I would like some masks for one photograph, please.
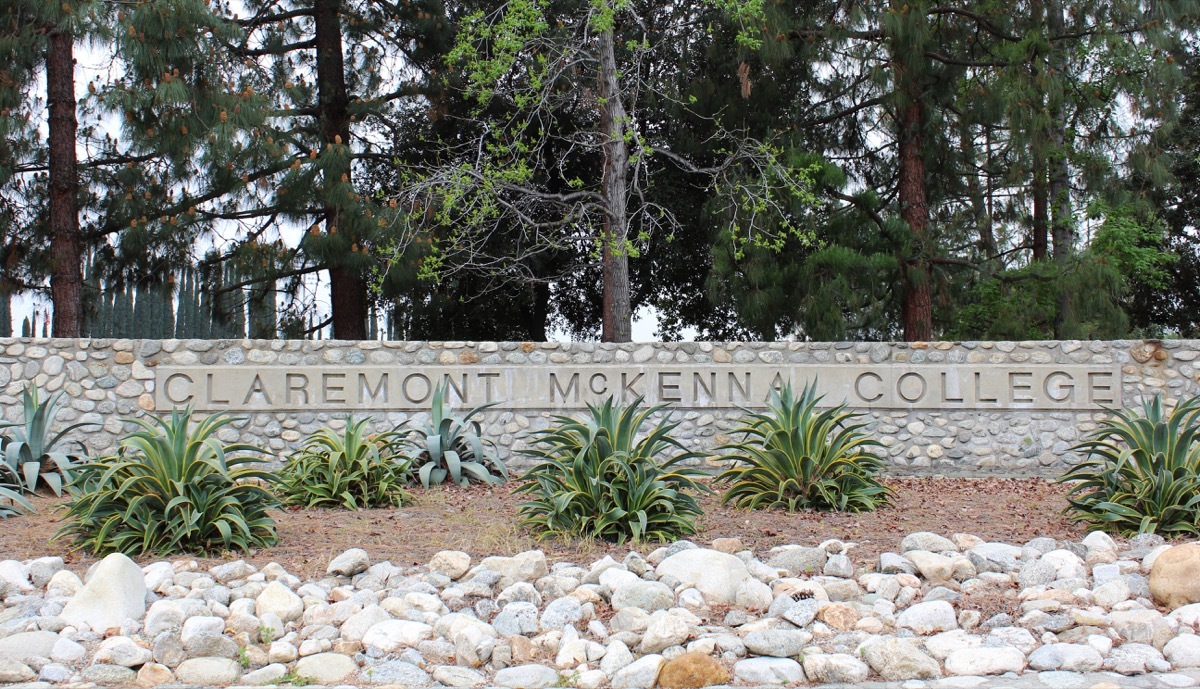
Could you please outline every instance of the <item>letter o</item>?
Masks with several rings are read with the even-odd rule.
[[[897,394],[905,401],[911,403],[919,402],[924,396],[927,390],[927,383],[921,374],[914,372],[909,372],[900,376],[897,381],[896,388]],[[906,395],[904,389],[906,381],[911,379],[916,379],[920,385],[919,392],[912,396]]]
[[[423,374],[419,373],[415,373],[407,376],[402,383],[402,392],[406,400],[413,403],[424,403],[430,396],[432,392],[432,384],[429,378]],[[422,380],[426,388],[421,398],[414,398],[409,389],[409,383],[415,379]]]

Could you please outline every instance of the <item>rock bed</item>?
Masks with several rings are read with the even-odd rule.
[[[195,561],[157,562],[141,568],[123,555],[109,555],[80,579],[56,557],[0,562],[0,682],[52,685],[399,685],[413,689],[451,687],[670,689],[716,685],[893,682],[911,689],[930,683],[969,688],[981,676],[999,676],[1011,686],[1082,687],[1107,685],[1193,686],[1200,672],[1200,591],[1196,545],[1172,548],[1153,535],[1122,543],[1096,532],[1077,543],[1038,538],[1022,546],[987,542],[971,535],[915,533],[871,562],[855,561],[853,544],[832,540],[815,547],[783,546],[757,556],[735,539],[718,539],[704,548],[685,541],[620,560],[607,556],[589,565],[549,563],[541,550],[474,561],[466,552],[441,551],[424,567],[399,567],[354,548],[333,559],[323,579],[304,582],[273,563],[258,569],[240,560],[201,570]],[[984,617],[979,600],[1011,610]],[[1174,610],[1156,607],[1155,600],[1170,602]]]

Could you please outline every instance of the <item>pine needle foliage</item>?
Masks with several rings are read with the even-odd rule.
[[[717,449],[727,453],[718,458],[733,464],[718,476],[717,482],[731,484],[721,501],[746,509],[777,508],[792,512],[800,510],[826,510],[850,512],[871,511],[891,503],[892,491],[878,480],[885,461],[868,449],[882,444],[861,431],[865,424],[853,422],[860,414],[848,412],[845,404],[822,410],[817,409],[821,400],[814,384],[805,386],[797,397],[789,384],[771,393],[765,413],[746,410],[747,415],[730,435],[742,437]]]
[[[644,408],[640,396],[626,407],[609,397],[601,406],[588,405],[589,415],[581,421],[560,415],[554,419],[556,425],[536,435],[526,454],[539,462],[526,476],[516,492],[530,495],[530,500],[517,506],[523,522],[541,535],[594,538],[619,544],[624,542],[671,541],[697,532],[696,520],[702,512],[693,492],[708,492],[708,488],[697,481],[703,472],[683,464],[702,455],[687,451],[671,434],[678,425],[664,418],[651,425],[649,417],[665,408],[661,405]]]
[[[1074,521],[1127,536],[1142,533],[1157,533],[1167,537],[1200,534],[1200,396],[1181,401],[1171,410],[1165,410],[1160,394],[1144,403],[1140,414],[1133,410],[1113,410],[1113,417],[1100,423],[1099,427],[1072,449],[1087,455],[1087,459],[1064,474],[1058,481],[1072,484],[1065,513]]]
[[[320,429],[310,435],[300,450],[291,457],[281,472],[280,493],[285,504],[306,507],[329,507],[350,509],[403,506],[410,497],[404,489],[410,478],[408,461],[403,456],[403,438],[399,429],[377,434],[367,432],[368,418],[356,421],[351,417],[346,420],[345,430],[340,434],[328,428]]]
[[[117,551],[128,555],[192,553],[199,556],[271,546],[277,541],[275,523],[267,512],[279,504],[269,487],[274,481],[273,474],[258,467],[264,462],[257,447],[246,444],[225,444],[217,438],[218,431],[238,420],[221,412],[192,423],[192,409],[174,410],[168,418],[131,419],[139,428],[122,439],[117,453],[79,466],[69,487],[73,499],[66,507],[66,523],[54,538],[71,538],[76,546],[97,555]]]

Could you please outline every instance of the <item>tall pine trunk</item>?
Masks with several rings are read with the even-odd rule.
[[[924,114],[918,94],[909,93],[909,102],[904,105],[900,113],[899,170],[899,186],[898,193],[901,216],[908,226],[912,237],[912,255],[904,268],[906,286],[903,304],[903,336],[906,341],[928,341],[932,339],[932,322],[931,267],[925,255],[929,217],[926,190],[926,174],[921,135]]]
[[[1066,125],[1061,81],[1065,60],[1062,49],[1052,43],[1050,49],[1050,62],[1051,72],[1059,82],[1051,88],[1049,113],[1050,127],[1049,135],[1050,151],[1048,163],[1048,199],[1051,210],[1051,219],[1052,256],[1061,273],[1066,271],[1066,263],[1073,250],[1075,237],[1070,195],[1069,167],[1067,158]],[[1066,332],[1070,309],[1070,294],[1064,286],[1059,293],[1058,307],[1054,323],[1055,338],[1063,339],[1070,334]],[[1063,8],[1057,1],[1046,3],[1048,33],[1052,36],[1061,36],[1064,32]]]
[[[349,151],[350,133],[342,35],[339,16],[341,0],[314,0],[314,31],[318,88],[318,105],[322,138],[327,145],[342,145]],[[326,257],[330,278],[333,338],[344,340],[361,340],[366,338],[367,300],[367,284],[363,276],[340,264],[336,257]],[[324,183],[327,191],[332,186],[351,179],[351,168],[348,154],[343,157],[344,164],[332,166]],[[336,204],[326,203],[324,213],[327,229],[346,227],[341,221],[341,210]]]
[[[625,126],[626,116],[618,83],[613,30],[610,26],[599,36],[600,66],[601,126],[606,135],[603,183],[606,207],[604,228],[602,264],[603,272],[602,340],[606,342],[629,342],[631,338],[631,325],[632,317],[627,243],[628,231],[627,196],[629,153],[625,138]]]
[[[82,314],[82,252],[78,213],[78,171],[76,145],[77,123],[74,79],[73,36],[64,29],[56,28],[50,31],[46,61],[49,144],[49,191],[50,277],[53,308],[53,333],[55,337],[73,338],[81,336]]]
[[[1034,261],[1041,261],[1046,259],[1048,254],[1048,191],[1046,175],[1045,151],[1035,149],[1034,156],[1032,188],[1033,202],[1032,231],[1032,256]]]

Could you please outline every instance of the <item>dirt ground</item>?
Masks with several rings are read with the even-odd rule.
[[[717,492],[702,498],[701,532],[690,540],[702,545],[720,537],[736,537],[757,553],[782,544],[816,545],[832,537],[859,544],[849,554],[860,565],[873,564],[880,552],[897,548],[903,535],[917,531],[973,533],[985,539],[1021,544],[1040,535],[1058,538],[1081,537],[1084,530],[1062,518],[1065,488],[1040,479],[1005,479],[891,478],[886,481],[896,489],[895,506],[873,513],[857,514],[750,512],[721,505]],[[389,560],[403,566],[426,563],[437,550],[464,550],[476,558],[542,548],[553,561],[590,562],[608,552],[616,554],[630,550],[590,541],[538,541],[518,524],[516,506],[520,501],[509,486],[412,490],[416,502],[403,508],[353,511],[319,510],[286,510],[277,512],[279,545],[251,553],[247,559],[258,566],[274,560],[299,577],[319,577],[332,557],[351,547],[364,547],[375,561]],[[62,520],[61,499],[39,496],[32,499],[38,513],[0,520],[0,559],[25,559],[60,554],[74,570],[81,571],[96,560],[88,554],[72,551],[66,541],[50,541]]]

